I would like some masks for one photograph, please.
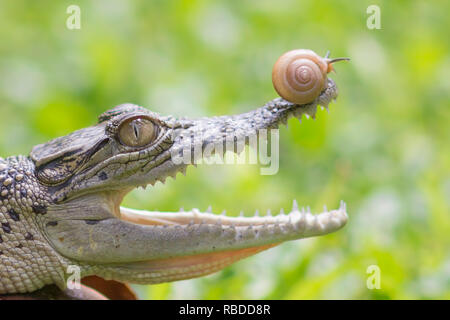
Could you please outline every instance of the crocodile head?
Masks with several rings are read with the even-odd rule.
[[[230,136],[235,141],[246,141],[259,130],[276,128],[293,116],[300,119],[304,114],[314,116],[318,105],[328,107],[329,102],[337,97],[337,89],[333,80],[328,80],[327,86],[313,103],[305,105],[298,105],[278,98],[255,110],[240,115],[193,119],[178,119],[171,116],[163,116],[132,104],[120,105],[100,115],[98,124],[35,147],[30,154],[35,167],[35,175],[41,185],[45,186],[51,200],[46,213],[42,218],[41,227],[47,240],[58,253],[74,264],[82,265],[83,275],[95,274],[105,278],[141,283],[156,283],[191,278],[215,272],[236,261],[289,240],[327,234],[344,226],[347,220],[345,205],[341,204],[340,208],[314,215],[308,212],[300,212],[295,204],[290,213],[263,217],[230,217],[197,210],[177,212],[140,211],[121,207],[120,203],[125,195],[136,187],[150,185],[185,171],[187,166],[194,163],[195,150],[200,150],[202,155],[212,145],[223,145]],[[239,153],[242,149],[233,146],[231,150]]]

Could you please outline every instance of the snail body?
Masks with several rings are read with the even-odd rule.
[[[275,89],[281,97],[288,101],[298,104],[306,104],[315,100],[325,88],[327,83],[327,74],[333,70],[332,63],[344,60],[350,60],[346,58],[329,59],[328,54],[324,57],[321,57],[311,50],[305,49],[297,49],[285,53],[278,59],[273,68],[272,75],[272,81]]]

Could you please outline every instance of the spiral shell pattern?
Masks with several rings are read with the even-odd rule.
[[[327,82],[328,64],[324,59],[311,50],[300,49],[290,51],[282,55],[277,61],[274,66],[272,74],[272,79],[275,89],[282,98],[291,102],[298,104],[304,104],[309,103],[315,100],[325,88]]]

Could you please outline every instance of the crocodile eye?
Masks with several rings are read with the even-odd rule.
[[[144,118],[134,118],[126,121],[120,126],[118,134],[120,140],[122,144],[132,147],[141,147],[145,146],[149,144],[154,140],[156,136],[157,128],[155,124],[151,120]]]

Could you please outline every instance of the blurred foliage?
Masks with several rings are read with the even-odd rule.
[[[317,120],[290,120],[289,127],[280,129],[280,172],[273,176],[260,176],[258,166],[205,166],[188,170],[188,175],[146,191],[133,191],[125,200],[125,206],[171,211],[179,207],[204,209],[211,203],[215,212],[226,210],[233,215],[242,210],[251,215],[254,210],[289,208],[293,198],[319,212],[324,204],[336,208],[341,198],[347,201],[350,220],[344,229],[327,237],[290,242],[240,262],[213,276],[167,284],[136,287],[143,298],[158,299],[185,298],[220,299],[224,298],[323,299],[365,299],[450,298],[450,59],[448,1],[304,1],[286,0],[212,1],[196,0],[174,1],[44,1],[0,0],[0,155],[27,154],[32,146],[93,123],[101,112],[122,102],[134,102],[161,113],[182,116],[195,116],[239,113],[261,105],[276,96],[271,83],[271,67],[280,54],[294,48],[310,48],[321,54],[331,49],[332,57],[349,56],[353,61],[336,65],[338,73],[332,75],[340,89],[340,96],[329,112],[319,111]],[[381,30],[368,30],[366,9],[371,3],[381,7]],[[370,290],[366,288],[367,266],[377,264],[381,271],[381,290]],[[81,7],[81,30],[68,30],[66,9],[72,3]]]

